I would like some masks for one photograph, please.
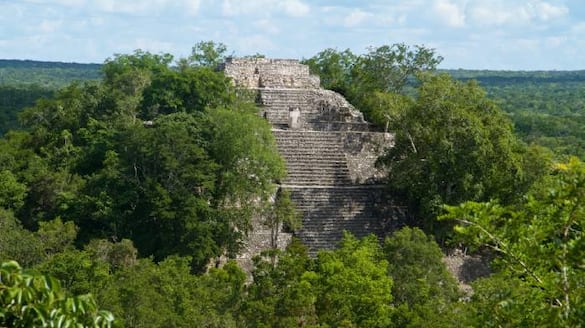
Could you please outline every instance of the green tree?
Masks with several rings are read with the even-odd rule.
[[[411,46],[401,43],[390,45],[385,45],[378,47],[369,47],[367,53],[362,55],[355,55],[349,50],[339,51],[332,49],[327,49],[302,62],[309,65],[311,72],[320,76],[323,87],[339,92],[344,95],[347,99],[359,109],[369,114],[369,110],[366,101],[370,98],[370,94],[374,92],[393,93],[407,93],[406,86],[417,80],[417,75],[426,71],[434,71],[443,58],[435,53],[435,50],[421,45]]]
[[[161,114],[169,114],[177,112],[190,112],[202,111],[207,108],[228,107],[232,105],[236,100],[234,91],[228,78],[221,72],[217,72],[207,67],[193,67],[178,71],[169,69],[159,74],[155,74],[149,87],[144,90],[143,97],[141,117],[145,119],[152,119]]]
[[[273,261],[274,253],[279,253],[278,249],[272,252],[268,258],[256,256],[252,282],[247,289],[247,294],[240,309],[240,313],[245,319],[244,327],[289,327],[293,326],[306,327],[316,326],[318,322],[315,305],[318,296],[315,284],[317,276],[314,271],[314,260],[308,257],[307,248],[297,239],[293,238],[292,242],[288,245],[286,251],[279,255],[277,262]]]
[[[69,249],[53,255],[34,268],[42,273],[57,278],[64,290],[70,295],[89,294],[98,295],[101,290],[109,279],[109,268],[107,263],[92,258],[90,253],[74,249]]]
[[[6,206],[19,207],[14,214],[31,230],[37,229],[39,223],[61,217],[65,221],[73,220],[79,228],[77,243],[84,244],[95,238],[110,240],[132,239],[142,257],[153,255],[158,262],[170,254],[189,255],[193,260],[193,269],[202,270],[209,258],[224,253],[235,254],[249,227],[250,216],[264,208],[274,190],[274,182],[284,176],[284,165],[277,153],[269,125],[257,115],[257,108],[238,96],[228,80],[222,73],[203,66],[187,67],[181,70],[171,67],[172,56],[167,54],[156,55],[138,50],[132,54],[115,56],[103,65],[104,79],[100,82],[74,84],[58,92],[53,99],[42,101],[22,114],[22,120],[31,133],[10,133],[1,145],[0,162],[7,186],[0,198],[10,199]]]
[[[523,148],[514,135],[510,122],[497,106],[487,98],[484,91],[474,82],[464,83],[458,82],[445,75],[432,76],[428,75],[422,77],[422,83],[418,90],[418,95],[414,103],[401,101],[398,103],[405,106],[396,114],[391,114],[397,119],[391,122],[390,129],[396,131],[395,146],[389,150],[382,160],[388,169],[391,188],[399,195],[403,195],[409,204],[413,213],[422,218],[427,231],[433,231],[435,216],[442,204],[456,204],[468,200],[488,200],[494,197],[508,202],[519,194],[526,184],[523,180],[522,154]],[[397,112],[393,108],[389,112]]]
[[[269,208],[264,215],[265,215],[265,220],[264,224],[270,228],[271,232],[271,247],[275,249],[278,245],[279,234],[281,230],[290,231],[295,231],[301,228],[302,218],[295,208],[295,206],[290,197],[290,191],[285,189],[279,188],[275,195],[274,203],[269,203]]]
[[[43,246],[40,240],[31,232],[22,227],[21,223],[17,220],[12,212],[4,209],[0,208],[0,232],[0,262],[11,260],[15,260],[21,263],[26,267],[37,264],[43,260],[45,256],[43,250]]]
[[[135,265],[118,270],[100,295],[100,302],[111,308],[115,315],[129,327],[207,327],[211,328],[230,327],[236,327],[236,320],[232,314],[238,306],[244,286],[245,274],[232,263],[227,264],[224,268],[211,270],[208,274],[197,276],[191,274],[190,259],[172,256],[156,264],[148,259],[141,259]]]
[[[10,327],[112,327],[115,323],[114,318],[109,311],[99,310],[91,294],[71,297],[66,297],[60,288],[58,281],[51,277],[23,271],[16,261],[2,262],[0,269],[0,325]]]
[[[376,237],[372,235],[359,240],[347,233],[343,237],[338,250],[319,253],[316,271],[317,275],[314,284],[318,289],[316,309],[320,322],[331,326],[344,327],[391,327],[392,305],[392,290],[393,282],[387,271],[388,262],[382,259],[382,250]]]
[[[84,250],[90,254],[90,256],[95,263],[100,261],[109,264],[110,272],[115,272],[119,270],[133,266],[137,263],[138,250],[134,246],[132,241],[128,239],[123,239],[119,242],[112,242],[102,239],[95,239],[86,244]]]
[[[252,215],[260,215],[270,203],[270,198],[274,195],[276,188],[275,182],[284,178],[285,170],[284,162],[278,153],[275,141],[270,128],[270,124],[257,115],[256,108],[249,105],[243,105],[232,109],[215,109],[207,112],[211,126],[209,140],[210,155],[220,166],[218,171],[214,202],[223,220],[230,228],[226,241],[231,241],[227,250],[230,254],[238,250],[242,235],[249,231]]]
[[[188,61],[190,65],[201,66],[208,67],[213,69],[217,68],[219,64],[223,62],[227,56],[227,46],[221,42],[217,43],[213,41],[200,41],[193,46],[191,55],[189,56]]]
[[[354,87],[352,79],[352,71],[359,57],[353,53],[348,49],[341,51],[329,48],[320,52],[311,58],[303,60],[303,64],[308,65],[312,74],[317,74],[320,78],[322,88],[323,87],[340,93],[345,96],[352,96],[352,88]]]
[[[8,170],[0,171],[0,208],[10,209],[15,210],[20,208],[24,203],[24,199],[26,195],[26,185],[23,184],[17,181],[16,177]]]
[[[497,310],[509,304],[533,314],[530,325],[540,325],[544,322],[548,325],[572,327],[583,325],[583,310],[585,274],[582,255],[585,250],[585,239],[583,235],[585,212],[584,202],[585,198],[585,164],[573,158],[568,164],[557,164],[555,173],[536,186],[516,208],[503,206],[494,201],[486,203],[467,202],[459,206],[447,207],[448,213],[442,219],[456,220],[458,224],[455,229],[469,244],[491,249],[499,255],[494,264],[500,271],[499,276],[509,281],[535,299],[528,301],[522,299],[520,291],[514,291],[510,294],[496,295],[493,291],[496,287],[492,284],[485,290],[492,295],[478,295],[477,299],[484,305],[490,305],[489,301],[499,301]],[[513,319],[508,315],[516,315],[502,308],[501,315],[494,318],[493,326]]]
[[[354,83],[358,84],[358,92],[369,91],[378,91],[396,93],[402,92],[409,79],[415,78],[418,73],[426,71],[434,71],[438,65],[442,62],[443,58],[435,53],[435,50],[421,45],[409,46],[403,43],[398,43],[390,46],[386,45],[378,47],[370,47],[368,53],[360,57],[353,69]]]
[[[457,315],[457,305],[459,294],[457,282],[447,269],[442,260],[443,253],[432,237],[426,235],[420,229],[407,227],[395,232],[385,240],[383,248],[385,257],[389,264],[389,274],[393,280],[392,294],[394,303],[397,308],[395,312],[394,319],[399,326],[418,327],[437,327],[442,326],[446,327],[453,326],[461,316]]]
[[[308,256],[306,247],[294,239],[283,254],[279,254],[277,262],[268,257],[256,259],[252,283],[248,289],[241,311],[246,320],[246,327],[392,327],[393,306],[392,301],[392,279],[388,274],[388,262],[383,259],[383,252],[376,237],[370,236],[359,240],[347,233],[343,238],[338,249],[320,252],[316,259],[312,259]]]
[[[64,222],[59,218],[49,221],[40,222],[38,231],[35,234],[41,242],[45,251],[45,254],[50,255],[58,253],[72,247],[73,243],[77,236],[78,227],[71,221]]]

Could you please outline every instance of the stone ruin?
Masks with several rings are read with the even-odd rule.
[[[299,237],[313,256],[318,250],[335,248],[346,229],[358,237],[374,233],[381,237],[396,225],[403,213],[401,208],[389,206],[384,194],[383,173],[373,165],[384,148],[392,146],[394,137],[387,133],[380,132],[364,120],[362,113],[358,111],[340,94],[321,88],[319,78],[310,74],[309,67],[293,60],[258,58],[233,58],[227,60],[221,67],[227,76],[231,77],[236,86],[254,90],[263,116],[272,124],[272,129],[280,153],[286,161],[288,175],[279,186],[290,191],[292,199],[302,216],[302,227],[291,234]],[[253,232],[248,236],[247,251],[242,254],[243,262],[249,261],[252,256],[270,247],[270,229],[262,224],[262,219],[253,222]],[[284,248],[292,236],[283,232],[279,238],[279,247]]]

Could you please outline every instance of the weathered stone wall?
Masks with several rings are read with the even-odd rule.
[[[251,272],[253,268],[253,257],[260,254],[263,251],[268,250],[273,248],[272,239],[272,229],[264,223],[266,221],[262,218],[258,217],[252,221],[252,228],[243,246],[244,251],[236,259],[240,267],[247,272]],[[292,233],[283,232],[282,225],[277,229],[279,232],[277,236],[277,243],[276,247],[281,250],[284,250],[288,244],[290,244],[292,237]]]
[[[393,146],[394,139],[392,134],[379,132],[365,132],[346,132],[342,133],[343,143],[343,150],[345,154],[351,180],[356,184],[373,184],[380,183],[387,173],[382,169],[378,168],[375,164],[378,157],[382,155],[385,149]]]
[[[308,66],[300,64],[298,60],[284,59],[254,58],[230,58],[219,68],[225,71],[226,75],[232,77],[236,85],[241,87],[252,88],[319,88],[320,82],[318,76],[310,75]]]

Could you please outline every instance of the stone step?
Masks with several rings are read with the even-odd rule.
[[[314,149],[317,149],[330,152],[342,150],[343,149],[339,143],[335,142],[329,142],[325,141],[320,143],[313,141],[302,143],[304,142],[283,142],[277,139],[277,147],[284,151],[306,151]]]
[[[322,156],[322,154],[312,154],[305,156],[306,155],[301,156],[297,155],[292,157],[285,155],[283,156],[286,162],[287,167],[293,169],[298,168],[302,170],[306,169],[327,168],[347,169],[345,158],[329,159],[320,160],[319,156]]]
[[[306,139],[310,140],[315,139],[336,140],[340,140],[340,133],[322,132],[309,131],[299,130],[281,130],[275,133],[276,138],[283,139]]]
[[[314,185],[329,185],[333,184],[338,186],[341,185],[347,185],[352,183],[351,179],[346,176],[336,176],[332,175],[328,176],[310,176],[304,175],[306,176],[290,176],[284,179],[283,181],[288,184],[293,182],[299,185],[305,185],[309,184]]]
[[[312,122],[316,123],[321,122],[329,122],[333,121],[342,122],[344,121],[344,117],[337,113],[333,113],[317,111],[310,110],[301,108],[300,111],[299,120],[302,122]],[[289,106],[281,109],[269,108],[264,110],[266,118],[271,122],[289,122]]]
[[[329,179],[333,178],[337,179],[342,178],[349,178],[349,172],[347,171],[331,169],[332,170],[305,170],[295,169],[297,170],[287,168],[287,179],[297,178],[318,179]]]
[[[335,246],[341,238],[345,229],[358,236],[364,236],[373,232],[381,235],[383,226],[377,217],[375,201],[385,190],[377,186],[361,186],[353,188],[304,188],[292,187],[288,188],[291,192],[291,198],[303,216],[303,226],[296,234],[309,248],[311,254],[315,254],[320,249],[328,249]]]
[[[351,179],[341,176],[331,176],[313,177],[303,176],[305,177],[299,176],[295,176],[283,179],[283,182],[287,184],[294,182],[296,184],[305,186],[310,185],[314,186],[315,185],[342,186],[346,186],[352,183]]]
[[[346,170],[328,170],[314,171],[304,170],[306,171],[300,170],[287,170],[289,176],[293,175],[293,174],[297,177],[301,177],[316,178],[322,177],[339,176],[339,177],[344,176],[342,177],[348,176],[349,172]]]
[[[307,166],[299,165],[303,163],[297,163],[297,165],[289,163],[287,167],[288,174],[307,175],[313,176],[318,175],[331,174],[344,175],[349,174],[349,170],[346,166],[334,165],[336,166],[330,165],[319,165]]]
[[[279,151],[282,157],[290,164],[319,165],[317,164],[329,165],[333,165],[346,166],[346,160],[345,156],[341,155],[341,156],[336,155],[326,156],[331,154],[324,152],[291,152],[293,151],[285,152],[281,152]]]
[[[327,138],[319,136],[317,137],[309,138],[279,137],[275,138],[278,143],[282,146],[293,145],[324,145],[330,146],[332,145],[336,146],[341,147],[342,141],[338,139],[332,138]]]
[[[295,195],[294,198],[291,194],[291,199],[297,204],[301,205],[306,204],[311,204],[318,205],[322,207],[326,207],[330,206],[350,208],[358,208],[359,206],[372,204],[376,203],[377,197],[370,195],[359,195],[347,193],[348,194],[341,194],[333,195],[325,192],[320,195],[307,195],[303,196]]]
[[[319,157],[318,154],[314,154],[298,155],[295,157],[291,157],[284,154],[280,154],[285,156],[285,158],[290,166],[299,163],[306,165],[331,165],[346,166],[346,160],[345,156],[338,156],[334,158],[323,157]],[[288,162],[289,159],[295,162]]]
[[[277,139],[276,141],[278,149],[287,150],[305,150],[312,149],[316,148],[324,150],[339,150],[343,149],[340,142],[335,140],[327,139],[321,140],[321,141],[313,139],[301,140],[294,142],[290,140],[285,140]]]
[[[294,183],[298,185],[309,186],[318,186],[322,185],[335,186],[345,186],[352,183],[351,179],[331,178],[333,179],[323,178],[302,178],[297,177],[290,179],[287,178],[282,181],[286,184]]]
[[[345,167],[337,166],[331,166],[309,167],[302,167],[302,165],[295,166],[287,166],[287,170],[289,175],[293,173],[300,176],[302,175],[311,176],[317,176],[331,174],[341,175],[345,175],[349,174],[349,170]]]

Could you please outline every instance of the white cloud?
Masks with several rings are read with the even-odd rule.
[[[266,33],[271,34],[278,34],[280,31],[279,27],[273,23],[274,22],[268,19],[262,19],[253,23],[254,26]]]
[[[199,0],[183,0],[183,5],[186,9],[188,14],[193,15],[197,15],[199,12],[201,4],[201,1]]]
[[[234,0],[223,0],[221,8],[224,16],[238,16],[243,15],[268,16],[272,13],[282,13],[292,17],[302,17],[307,15],[310,11],[310,7],[300,0],[248,0],[244,1]]]
[[[21,5],[8,3],[0,2],[0,20],[1,18],[3,24],[6,24],[7,21],[24,17],[25,13],[25,8]]]
[[[62,20],[44,20],[39,24],[38,29],[43,33],[52,33],[57,31],[62,26],[63,22]]]
[[[306,4],[299,0],[285,0],[281,2],[280,3],[284,11],[284,12],[291,16],[296,17],[300,17],[304,16],[308,14],[310,10],[310,7]]]
[[[259,53],[270,52],[277,48],[275,44],[271,40],[265,36],[260,34],[250,36],[238,37],[236,46],[238,50],[239,55],[247,55]]]
[[[585,34],[585,22],[581,22],[572,26],[570,30],[570,34],[573,35],[581,35]]]
[[[560,18],[567,15],[569,11],[567,7],[563,5],[554,5],[548,2],[539,0],[535,0],[522,3],[505,2],[501,0],[495,1],[490,1],[476,0],[469,3],[467,7],[468,16],[471,18],[471,22],[477,25],[491,26],[516,25],[529,24],[536,20],[544,22]]]
[[[348,27],[352,27],[356,26],[360,24],[367,18],[372,15],[359,9],[354,9],[351,13],[344,18],[344,26]]]
[[[544,21],[546,21],[562,17],[568,14],[569,12],[568,8],[564,5],[558,6],[553,5],[549,3],[542,1],[537,1],[533,4],[528,5],[532,7],[534,16],[535,16]]]
[[[84,0],[27,0],[26,3],[41,5],[45,5],[49,6],[51,5],[70,6],[80,6],[86,3],[86,1]]]
[[[92,16],[91,18],[90,16],[89,22],[94,26],[101,26],[106,24],[106,19],[100,16]]]
[[[148,38],[139,38],[130,43],[125,46],[130,48],[127,48],[132,50],[136,49],[140,49],[150,51],[156,53],[165,52],[172,53],[176,51],[175,45],[173,43],[150,39]]]
[[[467,13],[471,23],[477,25],[485,25],[489,26],[494,25],[498,26],[512,22],[526,19],[526,15],[525,12],[521,11],[514,13],[511,9],[504,6],[501,2],[487,3],[483,1],[479,1],[471,4],[467,9]]]
[[[554,36],[550,37],[547,37],[545,40],[546,47],[547,46],[551,48],[557,48],[564,45],[567,41],[567,37],[565,36]]]
[[[439,19],[445,24],[450,27],[461,27],[465,26],[465,14],[463,9],[459,5],[448,0],[438,0],[434,2],[433,11],[437,14]]]
[[[173,7],[178,8],[184,13],[188,15],[195,15],[199,13],[201,2],[201,0],[178,0],[174,1],[168,0],[142,0],[138,1],[132,0],[88,0],[90,3],[90,7],[102,12],[113,13],[148,15],[159,15],[165,11]],[[84,0],[54,0],[64,2],[68,1],[81,3]]]

